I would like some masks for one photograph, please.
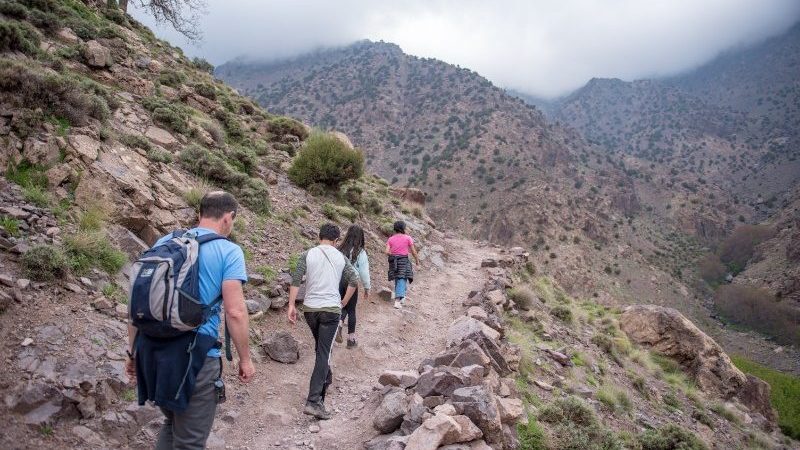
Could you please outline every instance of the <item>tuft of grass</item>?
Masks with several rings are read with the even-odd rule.
[[[550,310],[550,314],[554,317],[568,324],[572,324],[574,320],[572,311],[569,307],[562,305],[557,305]]]
[[[259,274],[263,276],[266,284],[270,284],[274,281],[277,276],[277,271],[270,266],[259,266],[256,270]]]
[[[527,287],[516,287],[508,290],[507,294],[510,299],[514,302],[519,309],[527,311],[530,310],[535,298],[535,294]]]
[[[682,405],[680,401],[673,390],[670,390],[662,396],[663,403],[669,408],[671,409],[682,410]]]
[[[173,154],[167,151],[155,148],[151,148],[151,149],[147,151],[147,158],[151,161],[157,163],[163,163],[168,164],[173,162],[174,158]]]
[[[649,430],[641,434],[638,439],[642,450],[671,450],[675,449],[686,450],[707,450],[707,446],[694,434],[675,424],[669,424],[656,430]]]
[[[594,412],[586,402],[575,396],[570,396],[565,398],[559,398],[542,408],[539,413],[538,419],[544,422],[552,424],[572,424],[585,427],[592,426],[597,424],[597,418]]]
[[[98,205],[93,205],[79,213],[78,220],[78,226],[80,231],[97,231],[103,228],[104,223],[108,220],[108,214],[104,208]]]
[[[133,389],[126,389],[121,395],[122,400],[126,402],[132,402],[136,400],[137,399],[137,395],[135,390]]]
[[[193,187],[186,191],[184,191],[182,196],[189,206],[193,207],[195,210],[199,212],[201,200],[205,194],[202,190]]]
[[[771,369],[740,356],[733,356],[731,359],[736,366],[745,373],[753,375],[767,382],[771,386],[770,398],[772,405],[776,408],[779,417],[778,424],[784,434],[795,439],[800,439],[800,399],[800,377],[794,376]]]
[[[529,415],[527,424],[519,424],[517,427],[517,431],[521,449],[530,450],[547,450],[545,435],[543,429],[534,416]]]
[[[681,374],[682,372],[680,365],[674,360],[666,356],[656,353],[651,353],[650,357],[651,361],[655,363],[665,374]]]
[[[68,237],[64,241],[67,259],[70,267],[76,274],[82,274],[93,268],[99,268],[112,275],[117,273],[127,261],[126,254],[114,248],[105,233],[98,231],[83,231]]]
[[[68,261],[66,256],[60,248],[49,245],[39,245],[31,249],[22,256],[22,266],[23,270],[30,279],[37,281],[49,281],[64,278],[68,271]]]
[[[628,396],[624,391],[608,387],[603,387],[596,392],[598,401],[604,404],[612,411],[623,411],[630,412],[633,406],[632,402]]]
[[[19,220],[11,217],[2,216],[4,217],[0,217],[0,227],[7,233],[11,236],[17,237],[20,233]]]
[[[290,272],[294,272],[296,270],[298,262],[299,262],[300,255],[298,254],[294,254],[289,257],[289,258],[287,262],[287,267],[289,268]]]

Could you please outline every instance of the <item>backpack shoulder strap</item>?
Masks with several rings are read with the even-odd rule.
[[[196,237],[196,240],[198,243],[200,245],[213,241],[222,239],[227,240],[229,239],[225,237],[215,233],[209,233]]]

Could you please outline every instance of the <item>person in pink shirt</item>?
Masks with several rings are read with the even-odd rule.
[[[413,238],[405,233],[406,229],[406,224],[402,221],[398,221],[394,223],[394,230],[395,234],[388,239],[385,252],[388,256],[389,267],[388,272],[388,277],[389,281],[394,281],[395,285],[395,298],[394,307],[399,309],[405,306],[407,284],[413,282],[413,268],[409,258],[409,254],[413,256],[416,264],[419,264],[419,258],[415,247]]]

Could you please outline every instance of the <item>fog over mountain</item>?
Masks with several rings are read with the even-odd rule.
[[[800,3],[795,0],[680,0],[664,2],[571,0],[561,2],[512,0],[503,2],[411,0],[400,6],[395,2],[346,0],[338,2],[315,1],[241,0],[233,3],[220,0],[209,0],[207,13],[202,16],[201,28],[205,31],[204,41],[195,47],[188,46],[190,54],[203,56],[217,65],[241,55],[256,59],[276,59],[289,57],[318,48],[345,45],[361,39],[382,40],[397,43],[407,53],[423,57],[433,57],[477,71],[499,85],[546,98],[565,94],[581,86],[592,77],[616,77],[626,80],[679,73],[697,66],[730,48],[750,44],[781,33],[800,18]],[[156,27],[162,36],[177,44],[184,45],[186,40],[164,27]],[[153,26],[153,19],[135,10],[135,17]]]

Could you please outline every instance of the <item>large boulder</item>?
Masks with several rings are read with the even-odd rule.
[[[463,371],[458,368],[452,367],[437,367],[421,374],[419,378],[415,389],[418,394],[424,398],[431,396],[449,396],[457,389],[471,384],[471,380]]]
[[[482,322],[467,316],[461,316],[454,321],[450,326],[447,333],[447,343],[448,347],[457,345],[471,335],[477,333],[482,334],[491,340],[496,340],[500,338],[500,333],[488,326]]]
[[[486,439],[489,444],[502,444],[503,440],[502,418],[500,412],[497,407],[495,397],[492,392],[483,385],[466,387],[455,390],[452,395],[452,400],[454,405],[462,410],[464,415],[468,417],[483,433]]]
[[[461,431],[461,426],[450,416],[443,414],[437,414],[423,422],[410,436],[405,448],[407,450],[436,450],[448,436],[458,436]]]
[[[91,40],[86,43],[84,50],[84,55],[88,65],[95,68],[102,68],[110,66],[112,63],[111,51],[95,40]]]
[[[262,343],[265,353],[272,359],[279,362],[291,364],[299,361],[299,343],[291,334],[285,331],[281,331],[272,335]]]
[[[691,376],[703,391],[727,399],[738,397],[740,401],[752,410],[760,413],[771,422],[775,421],[776,415],[770,404],[769,397],[770,389],[768,384],[757,378],[747,376],[734,366],[728,356],[716,342],[675,309],[651,305],[635,305],[625,309],[620,320],[621,328],[633,342],[645,346],[678,362],[686,373]]]
[[[408,398],[406,394],[403,390],[396,390],[388,393],[384,396],[380,404],[373,415],[373,425],[375,429],[384,434],[391,433],[398,429],[402,423],[408,407]]]

